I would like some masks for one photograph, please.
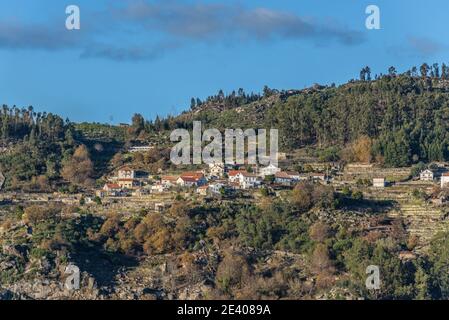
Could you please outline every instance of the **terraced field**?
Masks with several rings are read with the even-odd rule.
[[[406,228],[410,235],[419,237],[419,248],[422,249],[429,245],[432,238],[438,233],[444,231],[449,231],[449,216],[444,208],[435,206],[422,201],[413,199],[411,193],[415,188],[429,193],[433,189],[433,184],[427,184],[409,183],[379,190],[373,188],[365,192],[365,198],[375,200],[394,200],[396,204],[395,208],[388,212],[388,216],[392,218],[402,218],[406,224]]]
[[[403,202],[401,201],[398,208],[389,212],[388,216],[392,218],[402,218],[406,224],[407,231],[412,235],[419,237],[419,246],[422,248],[430,244],[431,240],[437,233],[449,230],[449,218],[442,209],[425,204],[421,204],[410,202]]]

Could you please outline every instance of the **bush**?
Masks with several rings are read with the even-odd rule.
[[[60,211],[58,207],[52,206],[44,206],[34,205],[27,207],[24,211],[23,218],[23,222],[34,225],[45,221],[54,220],[59,218]]]
[[[322,222],[316,222],[316,223],[312,225],[309,229],[309,235],[312,240],[318,242],[323,243],[330,235],[330,229],[327,224],[326,224]]]
[[[291,198],[292,202],[300,212],[305,212],[309,210],[315,206],[325,208],[333,208],[335,205],[335,200],[334,191],[332,187],[324,186],[320,184],[313,184],[309,182],[300,182],[295,188],[292,192]]]
[[[247,284],[251,274],[249,265],[247,261],[243,256],[239,254],[234,252],[229,251],[225,253],[223,261],[219,264],[217,269],[216,276],[216,283],[219,289],[226,293],[231,294],[234,290],[242,288],[246,284]]]

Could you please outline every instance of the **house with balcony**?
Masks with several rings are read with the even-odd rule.
[[[127,166],[123,167],[121,167],[118,171],[117,178],[120,179],[135,179],[136,177],[136,171]]]
[[[420,180],[423,181],[433,181],[434,179],[434,172],[428,169],[423,171],[420,174]]]

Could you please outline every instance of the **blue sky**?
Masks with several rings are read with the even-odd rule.
[[[140,0],[75,0],[67,1],[41,0],[0,0],[0,103],[23,107],[31,105],[37,110],[57,113],[74,121],[129,122],[133,113],[138,112],[150,119],[158,115],[176,114],[189,107],[191,96],[204,98],[222,89],[226,92],[242,87],[248,92],[259,92],[264,85],[280,89],[302,88],[315,83],[341,83],[356,77],[363,66],[370,65],[374,73],[384,72],[393,64],[400,72],[423,62],[449,62],[449,48],[447,15],[449,4],[446,0],[387,0],[383,1],[345,0],[254,0],[238,1],[228,0],[202,1],[164,0],[160,1]],[[81,12],[81,30],[69,31],[65,29],[65,7],[72,4],[78,5]],[[377,4],[381,11],[381,30],[366,30],[365,25],[365,8],[370,4]]]

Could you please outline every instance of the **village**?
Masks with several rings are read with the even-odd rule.
[[[309,182],[333,186],[337,192],[342,190],[346,187],[361,189],[367,198],[384,190],[407,189],[417,188],[429,192],[437,187],[443,190],[449,183],[449,166],[444,163],[434,164],[429,168],[421,170],[417,176],[412,176],[410,172],[411,168],[401,168],[383,169],[371,164],[349,164],[344,167],[335,163],[316,163],[305,164],[303,172],[282,169],[281,166],[270,165],[266,167],[252,166],[234,166],[220,163],[208,165],[204,169],[178,172],[160,172],[156,175],[134,168],[130,165],[125,165],[115,170],[101,187],[73,195],[66,195],[58,193],[49,194],[3,193],[3,198],[18,201],[26,200],[32,202],[60,201],[69,204],[77,204],[81,201],[87,204],[96,202],[104,204],[124,200],[128,203],[136,202],[140,203],[154,199],[173,199],[172,195],[184,194],[190,196],[194,195],[200,197],[220,197],[241,194],[253,194],[258,190],[262,189],[276,195],[283,190],[292,190],[299,182]],[[435,204],[443,205],[446,201],[446,196],[432,194],[434,198],[429,199]],[[132,147],[129,152],[138,153],[148,151],[150,147]],[[153,209],[158,211],[167,207],[167,203],[153,203]],[[5,180],[1,173],[2,181]]]
[[[286,170],[274,165],[270,165],[266,167],[253,166],[239,167],[219,163],[208,165],[205,169],[172,173],[162,173],[158,175],[151,175],[146,172],[135,169],[127,165],[116,170],[114,175],[108,178],[108,182],[104,184],[102,188],[95,191],[95,196],[102,199],[126,197],[139,197],[184,191],[204,197],[231,194],[237,191],[246,191],[250,192],[260,189],[266,189],[274,192],[292,189],[300,182],[309,182],[335,186],[337,190],[347,186],[361,187],[361,179],[365,187],[370,187],[366,190],[381,190],[401,186],[426,188],[439,186],[443,190],[449,183],[449,170],[444,163],[431,165],[432,168],[422,169],[416,177],[410,175],[411,168],[382,169],[370,164],[350,164],[343,167],[334,163],[322,163],[308,164],[307,172],[301,172]],[[445,197],[440,197],[441,205],[445,201]]]
[[[385,213],[388,220],[402,219],[408,232],[419,241],[419,247],[424,249],[438,232],[449,230],[449,221],[446,210],[446,204],[449,199],[449,195],[446,191],[449,184],[449,166],[445,163],[435,163],[416,170],[412,167],[400,168],[383,168],[373,164],[356,164],[325,163],[301,159],[300,171],[296,171],[291,168],[298,168],[297,159],[285,156],[278,166],[270,165],[266,167],[252,166],[235,166],[220,164],[208,165],[201,169],[176,172],[162,172],[157,175],[151,175],[127,165],[119,168],[109,177],[107,182],[91,196],[84,196],[83,202],[96,206],[100,212],[113,209],[119,212],[136,212],[143,209],[162,213],[178,200],[187,199],[201,202],[216,201],[235,203],[259,203],[264,196],[270,195],[284,199],[290,190],[303,187],[305,183],[319,184],[331,187],[337,194],[344,195],[349,193],[368,203],[369,211],[376,212],[377,203],[394,203]],[[366,210],[362,205],[360,210]]]
[[[449,219],[447,219],[446,204],[449,199],[449,192],[446,192],[449,185],[449,163],[418,164],[412,167],[396,168],[388,168],[372,163],[356,163],[324,162],[304,154],[280,154],[279,165],[260,166],[256,165],[231,165],[219,163],[197,166],[172,167],[151,173],[134,161],[129,162],[117,167],[97,181],[95,187],[79,189],[75,192],[28,192],[2,191],[0,199],[1,204],[30,205],[34,204],[61,203],[74,209],[68,215],[76,214],[82,210],[103,216],[115,213],[130,217],[143,211],[163,213],[179,200],[187,200],[205,203],[216,201],[223,203],[257,204],[266,196],[283,199],[287,199],[290,191],[296,188],[303,188],[306,183],[327,185],[340,197],[353,197],[360,206],[348,209],[377,212],[378,204],[384,202],[395,203],[385,212],[390,219],[403,219],[410,234],[418,237],[424,248],[437,232],[449,229]],[[129,147],[128,154],[133,158],[137,155],[154,150],[153,146],[140,145]],[[0,182],[4,181],[5,171],[0,177]]]

